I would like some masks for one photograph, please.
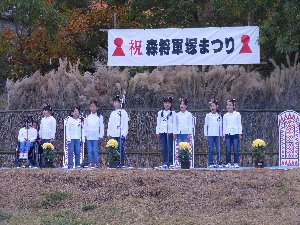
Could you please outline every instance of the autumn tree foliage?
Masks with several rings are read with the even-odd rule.
[[[183,27],[236,26],[256,25],[260,27],[260,33],[261,55],[262,61],[267,62],[269,58],[274,58],[278,61],[284,61],[285,55],[299,51],[300,47],[300,6],[298,0],[288,0],[284,1],[278,0],[271,1],[267,0],[234,0],[230,1],[224,0],[207,0],[201,1],[187,0],[183,1],[167,0],[83,0],[79,1],[73,0],[1,0],[0,5],[0,77],[17,79],[33,74],[36,70],[40,70],[42,74],[58,67],[60,58],[66,58],[74,64],[79,59],[81,63],[79,67],[81,71],[95,71],[95,61],[106,61],[107,53],[107,34],[105,30],[113,27],[120,28],[150,28]],[[274,67],[269,62],[268,67]],[[114,24],[112,18],[116,19]]]
[[[107,40],[105,32],[98,31],[101,29],[109,29],[112,25],[113,14],[116,13],[120,22],[126,18],[126,10],[124,6],[110,6],[101,1],[96,2],[86,1],[82,1],[79,5],[78,1],[30,0],[20,0],[18,1],[4,1],[0,3],[1,11],[7,14],[5,20],[9,21],[9,25],[2,25],[2,32],[0,32],[0,55],[3,66],[0,72],[2,77],[7,77],[17,79],[25,76],[29,76],[37,70],[39,70],[43,73],[55,68],[59,65],[59,58],[66,58],[71,62],[75,63],[79,58],[82,70],[92,70],[94,61],[104,59],[106,55],[105,49]]]

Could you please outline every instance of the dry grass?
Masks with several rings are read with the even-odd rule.
[[[300,94],[300,65],[297,54],[293,64],[287,57],[287,66],[283,65],[279,66],[271,60],[274,65],[275,69],[267,79],[263,79],[260,73],[256,71],[248,71],[242,66],[213,66],[209,67],[183,66],[158,67],[151,72],[138,73],[130,77],[131,72],[130,68],[108,67],[98,63],[97,70],[94,74],[86,73],[83,76],[78,69],[79,62],[75,65],[71,65],[66,61],[60,60],[60,65],[57,71],[52,71],[43,76],[38,71],[30,77],[15,82],[8,80],[6,85],[7,91],[7,103],[2,100],[2,105],[10,109],[15,109],[38,108],[45,102],[50,102],[56,108],[69,108],[75,105],[81,105],[86,106],[91,99],[98,99],[102,108],[111,107],[111,102],[112,96],[119,93],[121,89],[127,91],[127,107],[136,108],[160,108],[162,96],[171,95],[177,99],[181,97],[187,97],[190,101],[191,108],[207,108],[208,101],[213,97],[219,99],[221,107],[225,107],[226,100],[230,97],[236,98],[239,108],[257,109],[266,108],[274,109],[293,108],[297,108],[300,104],[300,100],[298,97]]]
[[[1,201],[0,223],[5,224],[129,224],[241,224],[299,224],[300,202],[299,184],[300,180],[299,169],[284,171],[263,169],[259,170],[227,171],[144,171],[138,170],[126,171],[112,170],[90,171],[77,171],[39,170],[35,171],[17,170],[11,170],[1,171],[0,197]]]

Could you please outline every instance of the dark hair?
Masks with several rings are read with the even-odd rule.
[[[79,113],[80,111],[80,106],[76,106],[71,108],[71,112],[74,112],[76,108],[77,110],[78,108]]]
[[[33,123],[33,117],[31,116],[27,116],[24,120],[25,125],[29,123]]]
[[[98,108],[98,102],[97,100],[92,100],[90,103],[91,106],[93,104]],[[99,110],[100,109],[97,109],[96,113],[99,118],[100,116],[101,115]]]
[[[216,99],[212,99],[209,101],[209,105],[214,104],[217,106],[218,106],[218,101]]]
[[[236,103],[235,105],[236,100],[234,99],[229,99],[228,98],[227,103],[230,102],[233,104],[233,108],[235,109]]]
[[[32,127],[35,122],[36,125],[36,130],[39,130],[39,123],[36,121],[32,121]]]
[[[167,102],[171,103],[170,112],[169,116],[173,115],[172,114],[172,107],[173,97],[170,96],[168,97],[163,98],[163,101],[164,103]],[[161,112],[161,117],[163,117],[163,114],[164,108]]]
[[[92,100],[90,103],[90,105],[95,104],[96,107],[98,107],[98,101],[96,100]]]
[[[70,116],[73,117],[72,113],[76,110],[74,109],[78,109],[79,113],[80,111],[80,106],[76,106],[71,108]]]
[[[121,97],[118,95],[116,95],[113,99],[114,102],[117,101],[120,103],[122,102]]]
[[[184,99],[185,98],[180,98],[179,100],[180,104],[182,101],[186,106],[188,104],[188,100],[186,98]]]
[[[47,103],[43,108],[43,111],[47,111],[52,112],[52,108],[50,104]]]
[[[173,101],[173,97],[169,96],[170,97],[164,97],[163,100],[164,104],[166,102],[168,102],[172,104]]]

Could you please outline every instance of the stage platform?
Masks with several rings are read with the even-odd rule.
[[[213,168],[203,167],[195,168],[191,168],[188,170],[212,171],[237,171],[241,170],[258,169],[272,169],[283,170],[287,170],[291,169],[300,168],[300,167],[292,166],[269,166],[262,168],[255,168],[254,166],[252,167],[245,167],[233,168],[235,167],[228,168],[222,167],[224,168]],[[168,169],[160,168],[155,168],[155,170],[183,170],[180,168],[166,168]]]
[[[143,167],[133,167],[113,168],[107,168],[109,167],[103,168],[91,168],[87,167],[79,168],[74,168],[70,169],[62,167],[48,168],[42,168],[34,167],[30,168],[26,167],[0,167],[0,170],[7,170],[11,169],[24,170],[37,170],[48,169],[55,170],[74,171],[78,170],[91,171],[112,170],[146,170],[169,171],[173,171],[184,170],[179,167],[177,168],[161,168],[155,167],[157,168]],[[257,168],[253,167],[245,167],[233,168],[235,167],[227,168],[212,168],[202,167],[196,168],[184,169],[185,171],[189,170],[194,171],[238,171],[255,169],[259,169],[280,170],[288,170],[300,168],[300,167],[296,166],[269,166],[262,168]]]

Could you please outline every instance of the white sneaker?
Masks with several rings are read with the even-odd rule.
[[[223,165],[218,165],[218,168],[223,168]]]
[[[216,167],[215,166],[215,165],[209,165],[208,169],[209,168],[211,169]]]
[[[229,164],[225,165],[226,168],[231,168],[231,163],[227,163]]]
[[[239,166],[236,162],[234,165],[234,168],[239,168]]]
[[[165,163],[164,165],[156,167],[154,168],[157,169],[167,169],[168,167]]]

